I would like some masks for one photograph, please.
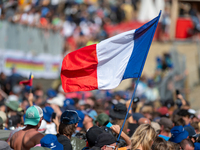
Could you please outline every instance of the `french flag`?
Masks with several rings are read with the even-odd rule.
[[[137,29],[136,29],[122,33],[102,41],[100,43],[87,46],[70,53],[63,59],[61,71],[61,76],[62,86],[65,92],[82,91],[87,91],[96,89],[100,89],[104,90],[108,89],[112,89],[118,86],[122,80],[130,78],[139,78],[141,75],[152,40],[160,17],[161,11],[158,16]]]

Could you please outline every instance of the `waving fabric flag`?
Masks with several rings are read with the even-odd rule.
[[[130,78],[139,78],[141,75],[152,40],[160,17],[161,11],[158,16],[149,22],[137,29],[125,32],[102,41],[100,43],[84,47],[68,54],[64,58],[62,63],[61,74],[62,86],[65,92],[82,91],[92,90],[97,89],[112,89],[118,86],[122,80]]]
[[[29,77],[29,80],[20,81],[19,84],[28,85],[28,86],[32,86],[32,82],[33,78],[32,72]]]

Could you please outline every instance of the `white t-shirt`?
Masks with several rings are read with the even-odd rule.
[[[47,134],[52,134],[56,135],[57,134],[55,122],[54,124],[53,122],[49,124],[44,120],[42,120],[40,128],[38,130],[39,132]]]

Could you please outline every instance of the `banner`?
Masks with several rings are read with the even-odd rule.
[[[11,73],[11,69],[12,67],[16,67],[18,73],[23,76],[26,77],[27,77],[31,74],[29,73],[32,72],[35,78],[54,79],[59,77],[60,73],[60,68],[62,60],[61,56],[55,56],[48,54],[40,54],[35,56],[30,53],[27,53],[29,54],[19,51],[11,51],[13,50],[8,51],[4,51],[0,50],[1,55],[0,58],[0,72],[4,72],[6,75],[10,75]]]

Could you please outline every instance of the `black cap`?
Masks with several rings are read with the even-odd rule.
[[[90,147],[95,146],[95,142],[99,134],[100,134],[104,132],[103,129],[100,128],[96,126],[91,127],[86,133],[86,136],[88,143]]]
[[[102,133],[98,136],[96,142],[95,140],[95,145],[96,147],[100,147],[100,148],[104,146],[104,145],[108,145],[112,144],[116,142],[115,137],[109,133],[103,132],[105,133]]]
[[[126,115],[127,111],[126,105],[121,103],[117,103],[119,104],[114,105],[114,109],[112,109],[109,111],[110,115],[111,118],[116,119],[124,119]],[[132,114],[128,114],[128,118],[127,116],[128,119],[131,115]]]

